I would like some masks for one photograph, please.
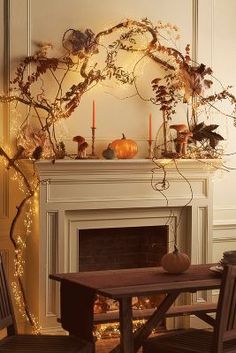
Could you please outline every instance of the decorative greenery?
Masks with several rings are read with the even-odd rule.
[[[140,21],[126,20],[95,35],[90,28],[83,31],[70,29],[65,32],[62,39],[62,45],[66,51],[63,55],[56,57],[49,57],[49,52],[52,48],[51,43],[41,43],[39,49],[34,55],[24,58],[17,68],[15,77],[11,83],[11,94],[7,96],[0,96],[0,101],[20,103],[29,107],[29,113],[20,128],[18,139],[18,145],[23,145],[26,157],[41,158],[61,158],[67,151],[62,152],[56,134],[56,125],[59,120],[69,118],[75,110],[79,106],[82,96],[98,83],[107,80],[114,79],[123,84],[133,85],[136,90],[136,94],[143,98],[139,91],[136,73],[136,67],[143,60],[147,58],[158,65],[160,74],[152,79],[151,84],[154,95],[145,99],[158,106],[165,116],[165,121],[173,119],[176,112],[176,106],[180,103],[186,103],[191,106],[191,114],[187,117],[190,132],[197,128],[197,109],[203,106],[217,110],[215,103],[227,99],[235,106],[236,99],[230,92],[230,87],[224,88],[219,92],[206,96],[206,92],[213,84],[212,69],[202,64],[198,64],[192,61],[190,55],[190,46],[187,44],[184,55],[172,45],[179,37],[178,28],[171,24],[164,24],[160,21],[155,25],[146,18]],[[119,56],[120,52],[135,53],[140,55],[131,72],[125,70],[125,63],[120,63]],[[29,128],[34,130],[34,134],[38,134],[38,144],[28,147]],[[65,82],[70,73],[77,73],[78,80],[68,88]],[[36,116],[35,127],[28,127],[28,115]],[[103,62],[99,64],[100,54],[104,49],[106,54]],[[217,145],[211,137],[209,147],[215,149]],[[109,43],[109,39],[113,33],[118,33],[115,39]],[[50,80],[50,90],[46,89],[48,80]],[[199,141],[199,135],[193,134],[193,139],[198,136],[195,141]],[[31,149],[40,146],[35,153]]]
[[[220,141],[224,140],[224,138],[219,134],[213,131],[219,127],[220,126],[215,124],[207,125],[203,122],[199,123],[200,124],[195,125],[192,131],[193,134],[192,139],[196,141],[205,142],[209,140],[209,143],[212,148],[215,149],[219,142]]]

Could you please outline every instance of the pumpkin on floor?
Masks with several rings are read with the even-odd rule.
[[[121,135],[123,135],[121,139],[114,140],[111,144],[111,148],[115,150],[116,155],[118,159],[130,159],[134,157],[137,153],[138,151],[138,147],[135,141],[134,141],[130,139],[126,139],[125,135],[123,134]]]

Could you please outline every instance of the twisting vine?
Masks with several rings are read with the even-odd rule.
[[[13,289],[16,296],[20,295],[21,298],[18,298],[17,303],[20,307],[20,310],[30,324],[34,329],[35,333],[39,333],[39,326],[37,320],[31,312],[28,303],[25,292],[23,281],[23,272],[24,274],[23,266],[24,268],[23,259],[24,243],[23,239],[19,237],[15,238],[15,228],[18,221],[23,211],[26,204],[34,195],[37,189],[37,185],[34,187],[32,187],[27,178],[25,174],[22,170],[17,163],[20,156],[23,152],[23,148],[20,148],[14,156],[13,158],[10,158],[8,154],[0,146],[0,155],[4,158],[7,163],[7,169],[13,168],[17,174],[18,178],[22,179],[26,190],[24,198],[20,202],[16,207],[16,212],[11,222],[9,233],[9,237],[14,248],[15,256],[15,270],[14,275],[18,284],[13,283]],[[17,285],[19,286],[19,290],[17,289]]]

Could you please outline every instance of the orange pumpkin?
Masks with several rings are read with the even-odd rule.
[[[137,154],[138,148],[136,142],[130,139],[126,139],[125,135],[123,134],[122,133],[123,137],[120,139],[114,140],[111,144],[111,148],[115,150],[116,155],[118,159],[128,159],[132,158]]]
[[[185,271],[189,268],[190,264],[190,260],[187,254],[180,252],[176,246],[175,245],[175,250],[171,253],[166,254],[162,257],[161,261],[161,265],[167,272],[176,274],[181,273]]]

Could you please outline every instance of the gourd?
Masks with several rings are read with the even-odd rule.
[[[103,157],[106,159],[113,159],[115,157],[115,153],[114,149],[110,146],[112,145],[110,143],[107,148],[102,152]]]
[[[175,244],[174,248],[175,247],[174,251],[170,253],[164,255],[161,260],[161,265],[166,271],[170,273],[177,274],[181,273],[185,271],[189,268],[190,264],[190,260],[187,254],[180,252],[176,246]]]
[[[112,147],[115,151],[116,155],[118,159],[127,159],[132,158],[137,154],[138,148],[136,142],[130,139],[126,139],[125,135],[123,133],[121,139],[114,140],[111,144],[111,149]]]

